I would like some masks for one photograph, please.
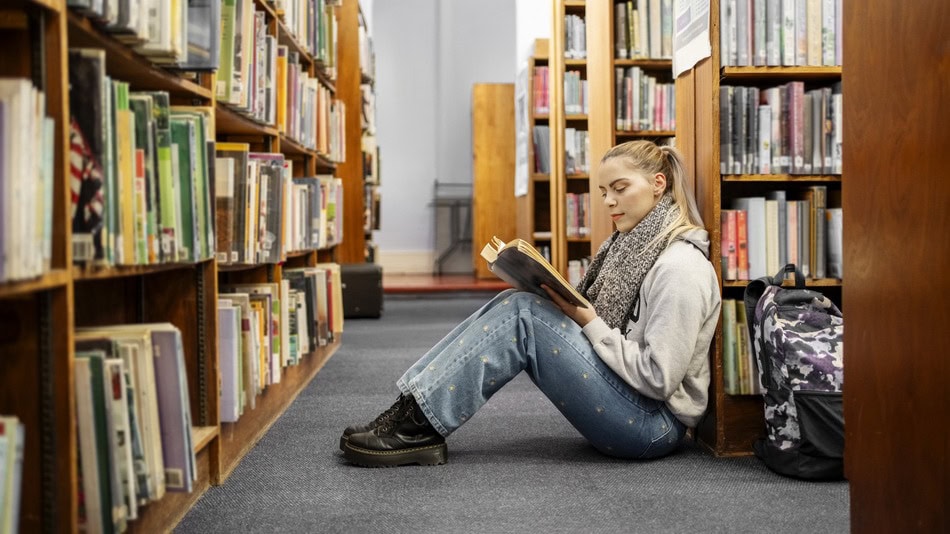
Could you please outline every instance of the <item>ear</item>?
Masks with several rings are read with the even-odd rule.
[[[653,189],[654,197],[657,198],[661,196],[665,192],[667,183],[667,177],[662,173],[656,173],[653,178]]]

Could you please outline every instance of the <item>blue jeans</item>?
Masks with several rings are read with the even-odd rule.
[[[643,396],[619,378],[597,355],[579,326],[548,300],[530,293],[507,290],[498,295],[460,324],[405,372],[396,384],[403,394],[412,394],[430,422],[441,435],[447,436],[467,421],[505,384],[524,370],[567,419],[596,449],[607,455],[625,458],[651,458],[666,455],[676,448],[686,432],[686,426],[674,417],[664,402]]]

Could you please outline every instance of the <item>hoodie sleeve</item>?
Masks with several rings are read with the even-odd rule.
[[[707,315],[705,293],[708,285],[699,272],[677,261],[658,261],[646,278],[641,289],[641,321],[645,321],[642,342],[625,338],[617,328],[611,329],[599,316],[582,329],[599,357],[625,381],[642,394],[658,400],[668,400],[681,385],[687,373],[700,331]]]

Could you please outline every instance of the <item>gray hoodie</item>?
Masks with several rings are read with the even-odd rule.
[[[720,290],[714,268],[708,259],[709,249],[708,233],[703,230],[693,230],[684,234],[669,245],[646,274],[640,290],[637,320],[629,322],[627,337],[622,336],[619,329],[611,329],[599,316],[582,328],[599,357],[626,382],[642,395],[665,402],[673,414],[688,427],[695,427],[707,407],[709,381],[709,349],[719,318],[721,303]]]

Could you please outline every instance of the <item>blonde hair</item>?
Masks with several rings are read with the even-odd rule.
[[[673,206],[667,218],[667,223],[663,229],[647,248],[659,243],[669,244],[677,237],[688,231],[695,229],[705,229],[693,193],[687,186],[687,171],[682,156],[675,148],[668,146],[660,146],[649,140],[634,140],[614,146],[601,158],[601,165],[610,159],[622,158],[627,164],[649,176],[660,172],[667,178],[664,193],[672,196]]]

